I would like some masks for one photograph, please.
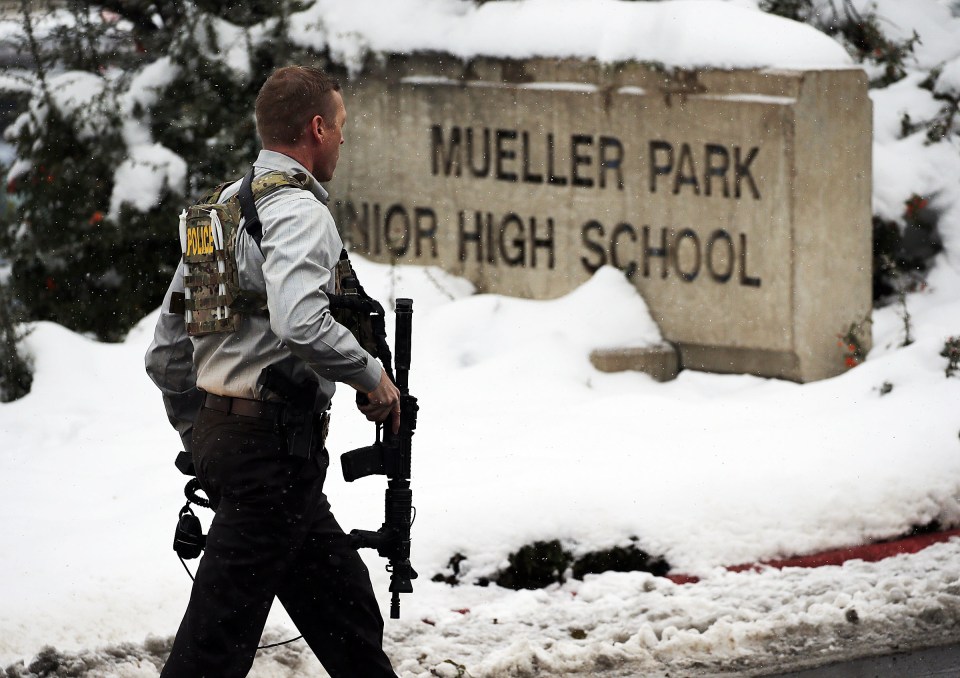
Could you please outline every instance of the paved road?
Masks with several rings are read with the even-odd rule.
[[[924,649],[907,653],[859,659],[786,674],[777,674],[777,678],[935,678],[960,677],[960,644]]]

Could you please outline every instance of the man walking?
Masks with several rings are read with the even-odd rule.
[[[361,410],[369,419],[399,425],[399,392],[376,360],[363,349],[351,332],[332,318],[327,295],[336,291],[336,269],[342,247],[321,183],[332,179],[338,160],[347,116],[338,83],[317,68],[293,66],[279,69],[266,80],[256,100],[257,130],[264,147],[253,166],[253,201],[261,229],[240,228],[233,257],[240,290],[260,304],[248,304],[233,326],[206,331],[204,322],[188,323],[177,307],[202,276],[185,270],[183,260],[167,293],[146,361],[147,372],[162,392],[169,417],[191,453],[198,479],[216,511],[187,609],[161,677],[166,678],[229,678],[247,675],[274,596],[278,599],[332,678],[396,676],[382,648],[383,623],[364,564],[332,514],[322,487],[329,458],[323,444],[328,409],[337,380],[368,396]],[[296,404],[275,383],[295,385],[293,392],[311,394],[306,425],[289,416]],[[242,189],[239,180],[214,198],[222,205]],[[256,189],[267,175],[274,182],[270,191]]]

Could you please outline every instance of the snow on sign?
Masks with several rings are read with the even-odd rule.
[[[347,85],[348,141],[332,192],[336,219],[352,248],[377,260],[437,265],[472,280],[480,290],[529,298],[551,298],[566,294],[606,264],[621,269],[642,293],[665,338],[677,346],[682,366],[713,371],[751,373],[806,382],[831,376],[844,368],[836,339],[856,327],[867,349],[871,303],[871,110],[865,74],[858,70],[780,71],[672,71],[635,63],[608,65],[578,60],[471,60],[416,55],[391,57],[367,69]]]

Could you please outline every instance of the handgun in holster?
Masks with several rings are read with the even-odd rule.
[[[316,395],[319,385],[317,381],[309,379],[297,383],[271,365],[264,372],[263,387],[283,399],[284,405],[278,418],[277,425],[281,432],[285,434],[288,452],[295,457],[310,458],[314,450],[315,439],[323,432],[316,430],[319,419],[315,416],[314,409]]]

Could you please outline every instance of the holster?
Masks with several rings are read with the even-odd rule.
[[[286,435],[287,449],[290,455],[304,458],[308,458],[312,455],[314,434],[313,417],[307,412],[288,404],[283,409],[280,422],[281,431]]]
[[[315,453],[323,450],[329,428],[329,414],[326,412],[316,415],[311,411],[297,408],[292,405],[287,405],[280,416],[279,426],[286,438],[288,452],[295,457],[310,458]]]
[[[329,419],[328,413],[314,414],[313,407],[318,386],[317,381],[307,380],[296,384],[271,365],[264,372],[263,386],[283,398],[285,402],[277,417],[276,425],[279,431],[285,435],[288,451],[291,455],[303,458],[310,458],[315,451],[321,451],[325,443]]]

